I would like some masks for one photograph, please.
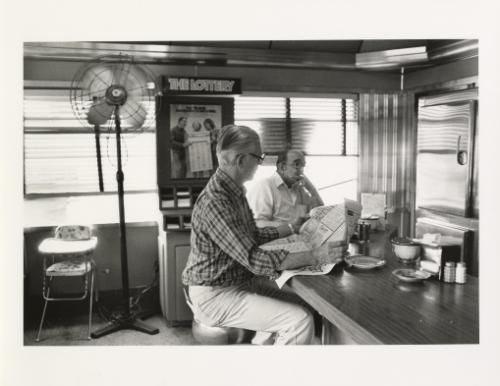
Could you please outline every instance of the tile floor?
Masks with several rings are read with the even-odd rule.
[[[133,330],[121,330],[99,338],[87,340],[88,324],[87,315],[66,317],[59,316],[46,318],[39,343],[35,341],[36,335],[38,331],[38,326],[33,323],[26,327],[24,334],[24,346],[31,346],[124,346],[147,345],[197,345],[192,335],[190,326],[182,327],[171,327],[166,324],[165,320],[161,314],[156,314],[142,321],[148,325],[159,329],[159,333],[155,335],[151,335]],[[98,315],[94,315],[92,326],[92,332],[108,324],[103,318]]]

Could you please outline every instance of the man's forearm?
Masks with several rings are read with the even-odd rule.
[[[308,266],[312,266],[329,263],[337,263],[342,261],[344,256],[347,251],[347,244],[343,241],[334,241],[336,242],[324,243],[321,246],[310,251],[293,253],[288,254],[281,264],[280,269],[293,269]]]
[[[304,187],[311,197],[312,203],[311,201],[312,207],[320,206],[324,206],[324,203],[322,199],[317,190],[311,182],[307,177],[304,177]]]
[[[310,189],[308,189],[311,195],[312,201],[312,203],[314,207],[319,206],[323,206],[324,204],[323,200],[314,186],[311,186]]]
[[[318,259],[314,256],[312,252],[298,252],[294,253],[289,253],[279,268],[280,270],[300,268],[306,266],[317,265]]]

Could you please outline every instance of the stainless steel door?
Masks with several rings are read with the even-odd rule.
[[[473,149],[472,145],[474,124],[474,101],[465,101],[418,107],[417,167],[416,206],[419,207],[462,216],[469,216],[471,208],[471,178],[473,155]]]

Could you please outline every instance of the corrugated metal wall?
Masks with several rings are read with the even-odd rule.
[[[389,211],[400,215],[396,221],[399,228],[399,234],[409,234],[411,226],[410,221],[410,216],[414,198],[415,150],[416,133],[415,114],[415,99],[413,93],[397,93],[381,94],[369,93],[360,95],[359,103],[360,125],[359,152],[360,156],[359,169],[359,192],[386,193],[386,204]]]

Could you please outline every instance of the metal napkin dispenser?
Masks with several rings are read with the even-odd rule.
[[[461,245],[451,244],[425,243],[421,242],[421,250],[420,269],[421,269],[437,276],[439,280],[443,280],[444,274],[444,269],[446,262],[450,261],[455,263],[460,261],[461,251]]]

